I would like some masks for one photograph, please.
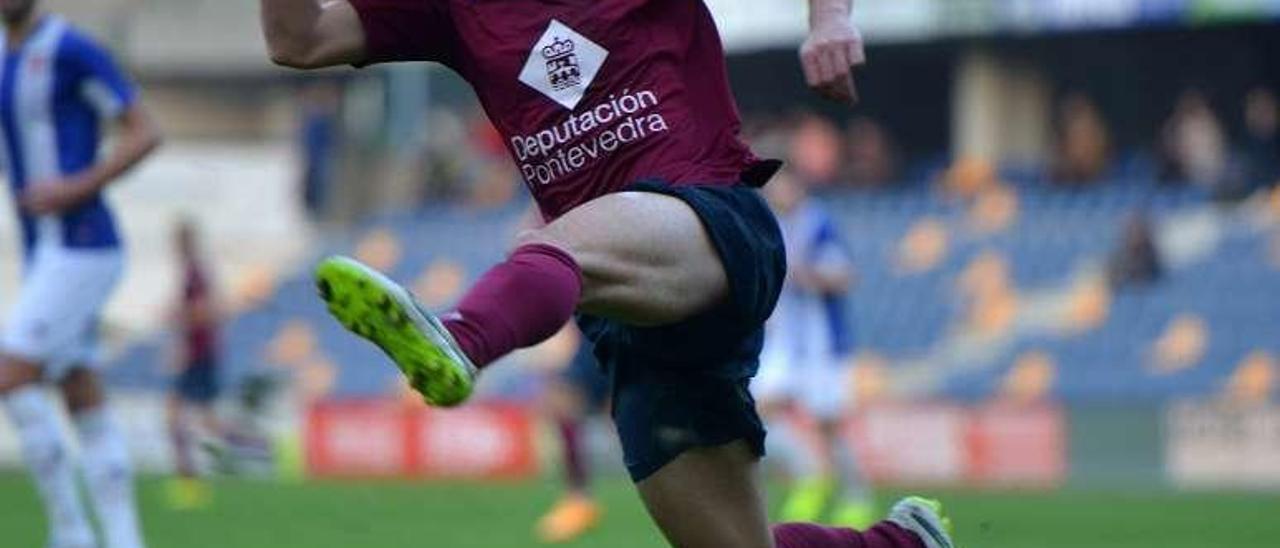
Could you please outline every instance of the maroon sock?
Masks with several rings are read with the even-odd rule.
[[[853,529],[828,527],[807,523],[791,523],[775,525],[772,529],[777,548],[924,548],[923,542],[912,533],[891,522],[883,521],[864,532],[859,532]]]
[[[562,419],[559,423],[559,427],[563,449],[563,454],[565,469],[565,478],[568,488],[572,491],[579,493],[586,493],[588,481],[587,465],[585,461],[581,445],[580,430],[580,422],[575,419]]]
[[[527,244],[516,249],[505,261],[486,272],[462,299],[455,313],[442,318],[444,325],[476,366],[483,367],[512,351],[539,343],[551,337],[571,319],[581,292],[581,271],[575,260],[564,250],[548,244]]]

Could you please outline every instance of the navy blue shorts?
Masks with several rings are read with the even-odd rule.
[[[730,297],[725,303],[679,324],[650,328],[635,327],[597,317],[582,315],[577,319],[585,335],[595,344],[595,353],[609,376],[613,418],[620,438],[626,465],[633,481],[642,481],[689,449],[722,445],[745,439],[758,456],[763,456],[765,431],[747,384],[756,372],[763,339],[763,326],[776,304],[786,272],[785,255],[781,233],[774,216],[756,190],[747,186],[673,186],[658,182],[645,182],[630,186],[629,191],[653,192],[676,197],[689,205],[700,218],[727,271]]]
[[[215,363],[211,361],[200,361],[189,365],[175,380],[173,389],[180,399],[187,402],[199,404],[209,404],[216,399],[220,391],[217,376],[217,369]]]
[[[595,357],[592,344],[588,341],[582,341],[571,363],[561,373],[561,379],[574,388],[582,395],[587,411],[592,412],[604,409],[607,403],[610,394],[609,379]]]

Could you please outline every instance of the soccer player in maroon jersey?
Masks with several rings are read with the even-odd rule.
[[[502,355],[550,337],[575,315],[611,378],[614,418],[628,469],[650,514],[672,544],[683,547],[951,547],[937,503],[913,497],[898,503],[888,519],[864,533],[802,524],[768,527],[757,470],[765,433],[747,386],[758,365],[763,323],[776,303],[786,268],[782,241],[776,221],[753,187],[765,185],[779,163],[757,159],[738,138],[739,118],[729,88],[719,33],[704,3],[693,0],[261,0],[263,24],[273,61],[298,68],[432,60],[453,69],[470,83],[507,145],[548,224],[521,236],[507,259],[484,274],[450,314],[425,312],[404,288],[351,259],[329,258],[317,267],[317,285],[330,310],[345,326],[383,349],[430,404],[457,405],[470,395],[476,373]],[[861,42],[850,20],[851,0],[810,0],[811,35],[801,50],[807,80],[826,96],[850,101],[854,95],[850,66],[862,61]]]
[[[182,220],[175,231],[175,243],[183,278],[181,293],[175,313],[176,324],[180,327],[180,340],[176,354],[176,375],[167,404],[169,429],[175,457],[177,477],[169,486],[170,501],[177,509],[195,509],[209,502],[208,486],[200,480],[195,462],[196,439],[200,429],[193,428],[192,419],[196,419],[206,434],[220,436],[222,431],[213,406],[219,394],[218,373],[218,318],[210,273],[200,256],[197,229],[191,220]]]

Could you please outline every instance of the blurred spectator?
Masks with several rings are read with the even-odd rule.
[[[421,182],[418,195],[420,205],[449,201],[475,207],[488,207],[506,204],[516,197],[522,179],[508,153],[504,140],[482,110],[478,108],[439,108],[430,110],[426,123],[431,130],[426,135],[417,159],[418,165],[414,172]]]
[[[341,95],[337,84],[327,81],[320,81],[308,85],[301,91],[299,123],[297,137],[301,162],[300,169],[303,204],[309,214],[315,217],[323,213],[327,191],[331,181],[334,168],[334,151],[337,138],[338,115]]]
[[[1243,145],[1243,184],[1245,192],[1251,192],[1261,188],[1275,186],[1280,180],[1280,107],[1274,94],[1270,89],[1256,88],[1247,95],[1244,106],[1244,117],[1246,133]]]
[[[508,203],[515,198],[520,187],[518,183],[522,179],[508,153],[503,138],[486,115],[478,109],[473,111],[468,124],[468,141],[470,145],[470,186],[467,196],[467,204],[476,207],[491,207]]]
[[[894,182],[897,176],[897,157],[892,143],[887,133],[880,124],[867,117],[857,117],[851,123],[848,130],[846,147],[848,154],[845,164],[847,182],[854,186],[868,188],[883,186]]]
[[[1227,164],[1227,145],[1222,125],[1212,110],[1207,99],[1198,91],[1191,90],[1184,93],[1179,99],[1172,115],[1163,129],[1161,137],[1161,180],[1167,182],[1189,182],[1210,190],[1218,190],[1224,181]]]
[[[956,160],[940,177],[938,182],[941,190],[949,197],[962,200],[968,200],[976,197],[986,191],[1000,186],[1000,179],[993,165],[987,160],[975,157],[963,157]]]
[[[1154,232],[1150,219],[1141,211],[1131,217],[1125,226],[1123,238],[1118,248],[1113,251],[1108,262],[1108,278],[1113,288],[1143,286],[1151,284],[1160,279],[1163,273],[1163,267],[1155,241]]]
[[[807,184],[816,187],[828,186],[839,178],[840,158],[842,151],[841,135],[835,126],[828,119],[812,114],[802,114],[796,124],[790,146],[789,156],[791,161],[790,167],[794,174]]]
[[[1075,186],[1096,182],[1106,174],[1111,161],[1111,141],[1109,132],[1098,108],[1088,97],[1080,94],[1071,94],[1065,99],[1060,108],[1055,148],[1051,169],[1051,179],[1056,183]]]
[[[420,166],[413,171],[422,175],[419,202],[423,205],[439,200],[456,200],[465,195],[469,163],[468,136],[468,125],[458,110],[450,108],[435,108],[429,110],[424,123],[430,130],[425,133],[418,160]]]

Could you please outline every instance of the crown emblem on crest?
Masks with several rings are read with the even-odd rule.
[[[518,80],[563,107],[572,110],[583,100],[604,65],[609,52],[591,39],[556,19],[551,19],[546,28],[528,47],[524,63],[520,69]]]
[[[581,72],[579,60],[575,52],[576,47],[574,41],[570,39],[555,37],[550,44],[541,49],[541,53],[545,60],[548,80],[554,90],[564,90],[581,84]]]
[[[543,57],[549,60],[573,54],[575,47],[575,43],[569,39],[563,39],[556,37],[551,44],[543,48],[541,52]]]

